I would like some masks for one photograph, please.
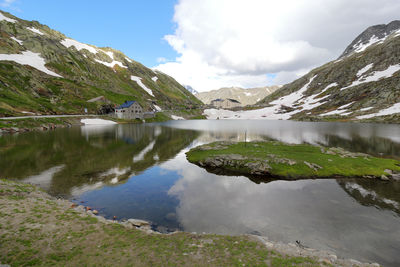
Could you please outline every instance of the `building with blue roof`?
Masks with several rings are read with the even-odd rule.
[[[143,109],[141,105],[136,101],[125,101],[123,104],[115,108],[115,114],[117,118],[124,119],[143,119],[144,115]]]

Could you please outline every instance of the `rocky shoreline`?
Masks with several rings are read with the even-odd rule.
[[[136,229],[150,236],[172,236],[186,233],[178,231],[172,233],[164,234],[153,230],[150,222],[136,219],[131,219],[120,221],[115,219],[111,220],[98,215],[96,211],[89,209],[84,206],[76,204],[68,200],[52,197],[34,186],[2,180],[0,180],[2,191],[0,191],[0,199],[11,188],[19,188],[18,193],[15,197],[19,197],[25,204],[17,206],[31,206],[39,200],[42,200],[51,205],[54,210],[63,210],[67,213],[74,212],[85,221],[89,222],[88,227],[91,223],[98,222],[105,225],[118,225],[128,229]],[[342,259],[338,257],[333,253],[326,251],[322,251],[305,247],[299,242],[286,244],[279,242],[272,242],[266,236],[246,235],[242,237],[245,237],[262,244],[267,250],[271,250],[281,254],[293,257],[303,257],[315,259],[319,265],[346,266],[371,266],[375,267],[380,265],[376,263],[363,263],[353,259]],[[22,198],[22,192],[28,192],[30,198]],[[196,238],[200,238],[204,235],[200,235],[187,233]],[[6,212],[1,208],[5,204],[0,202],[0,212]],[[38,226],[34,226],[36,229]]]

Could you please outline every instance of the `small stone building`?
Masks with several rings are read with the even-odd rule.
[[[234,99],[226,98],[228,99],[216,99],[211,101],[211,105],[216,108],[231,108],[240,107],[241,105],[242,104],[238,101]]]
[[[115,108],[115,114],[117,118],[126,119],[142,119],[144,118],[144,114],[142,106],[137,102],[135,101],[124,101],[126,102]]]

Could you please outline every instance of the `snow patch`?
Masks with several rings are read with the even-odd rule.
[[[365,77],[362,77],[359,79],[355,81],[350,85],[346,87],[340,89],[340,90],[344,90],[361,84],[370,82],[374,82],[384,78],[388,78],[392,76],[395,73],[400,70],[400,64],[396,65],[389,66],[386,70],[381,71],[377,71],[373,72],[368,76],[364,78]]]
[[[44,35],[44,33],[42,33],[39,29],[32,27],[27,27],[27,29],[35,33],[40,35]]]
[[[155,76],[151,78],[153,79],[152,80],[155,82],[157,82],[158,78],[159,77]]]
[[[174,120],[186,120],[184,118],[179,116],[171,115],[171,118]]]
[[[134,163],[139,161],[143,160],[145,155],[150,151],[152,150],[155,144],[155,141],[153,141],[148,145],[137,155],[133,157],[133,161]]]
[[[134,76],[132,74],[131,79],[131,80],[136,81],[140,87],[144,89],[147,93],[154,97],[154,95],[151,89],[149,89],[146,85],[142,84],[144,83],[142,82],[140,77]]]
[[[103,61],[96,59],[95,60],[95,61],[108,67],[112,68],[116,65],[117,65],[123,68],[128,68],[121,63],[121,62],[113,60],[111,63]]]
[[[33,67],[43,72],[56,77],[63,77],[58,74],[46,68],[44,58],[41,57],[39,53],[35,53],[30,51],[25,51],[21,53],[23,54],[0,54],[0,60],[13,61],[20,64],[24,65],[28,65]]]
[[[116,122],[108,120],[100,119],[81,119],[81,123],[85,124],[86,125],[110,125],[117,124]]]
[[[102,51],[109,56],[113,61],[114,59],[114,53],[110,51]]]
[[[156,111],[162,111],[162,109],[158,106],[154,104],[155,105],[153,105]]]
[[[11,39],[15,41],[21,45],[23,45],[23,41],[20,40],[15,37],[11,37]]]
[[[386,38],[386,37],[380,39],[374,35],[370,39],[366,44],[362,44],[360,40],[354,47],[356,53],[359,53],[364,51],[370,46],[374,44],[383,42]]]
[[[366,115],[358,116],[357,115],[357,119],[366,119],[374,117],[389,115],[396,114],[396,113],[400,113],[400,103],[397,103],[392,106],[388,108],[381,110],[378,112]]]
[[[4,21],[3,20],[13,23],[16,23],[17,21],[13,19],[9,18],[5,16],[0,12],[0,21]]]
[[[72,46],[73,46],[79,51],[83,49],[85,49],[94,54],[97,54],[98,52],[98,50],[93,47],[83,43],[77,41],[72,39],[68,39],[68,38],[66,39],[61,41],[61,44],[68,48]]]
[[[124,58],[130,63],[132,63],[132,60],[127,57]]]
[[[373,107],[366,107],[368,108],[364,108],[360,109],[361,112],[366,111],[373,109]]]
[[[362,76],[363,74],[372,68],[374,64],[372,63],[368,65],[358,71],[357,76],[358,77]]]
[[[347,104],[346,104],[339,107],[338,109],[327,113],[321,114],[318,116],[323,116],[338,115],[345,116],[349,115],[353,113],[352,111],[347,111],[348,107],[355,103],[356,102],[352,102]]]

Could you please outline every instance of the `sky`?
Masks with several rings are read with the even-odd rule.
[[[237,86],[247,88],[288,83],[305,74],[312,69],[337,58],[358,35],[369,26],[386,23],[400,18],[400,0],[394,0],[250,0],[146,0],[84,1],[70,0],[66,1],[34,0],[0,0],[0,8],[24,19],[37,20],[79,41],[99,46],[109,46],[120,50],[133,59],[147,66],[156,68],[170,75],[184,85],[189,85],[198,91],[207,91],[224,87]]]

